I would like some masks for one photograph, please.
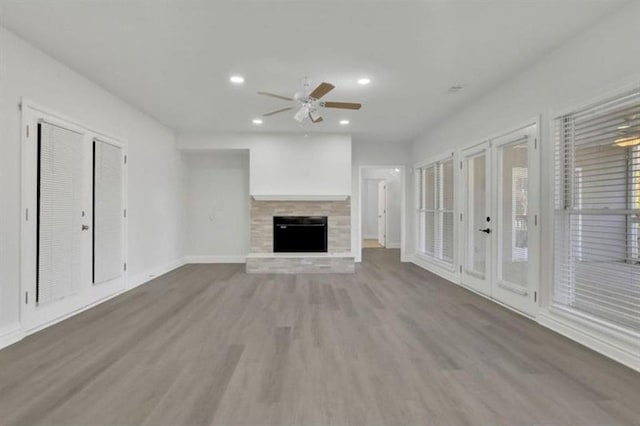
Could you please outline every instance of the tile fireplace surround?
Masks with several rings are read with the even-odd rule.
[[[247,273],[353,273],[355,268],[355,261],[351,251],[351,208],[350,197],[344,200],[324,201],[293,201],[261,200],[251,199],[250,244],[250,253],[247,257],[246,266]],[[273,253],[273,216],[328,216],[328,253]]]

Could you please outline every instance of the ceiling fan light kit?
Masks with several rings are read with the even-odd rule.
[[[332,108],[341,109],[358,110],[363,106],[359,103],[324,101],[319,100],[335,88],[333,84],[323,82],[308,94],[301,92],[295,93],[293,97],[284,96],[263,91],[259,91],[258,94],[296,103],[296,106],[288,107],[263,114],[263,117],[267,117],[299,107],[293,118],[297,121],[301,123],[307,118],[313,123],[321,123],[323,119],[319,112],[319,108]]]
[[[306,119],[310,112],[309,108],[306,106],[302,106],[296,113],[294,116],[294,119],[299,122],[303,122],[305,118]]]

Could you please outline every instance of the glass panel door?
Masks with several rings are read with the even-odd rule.
[[[536,202],[531,196],[531,187],[533,183],[531,165],[536,147],[535,142],[537,126],[533,125],[508,134],[493,141],[494,160],[496,165],[494,177],[496,199],[494,203],[495,209],[496,224],[493,242],[495,249],[495,279],[492,285],[492,297],[524,313],[535,314],[537,301],[537,284],[532,266],[532,260],[538,261],[535,250],[537,234],[534,232],[537,225],[535,218]]]
[[[538,174],[537,151],[537,125],[531,125],[462,151],[463,213],[461,219],[461,283],[470,288],[502,302],[522,312],[533,315],[537,310],[537,293],[538,287],[537,268],[538,256],[537,252],[538,240],[536,212],[538,200],[532,195],[538,193],[537,178]]]
[[[526,288],[527,284],[528,258],[528,201],[529,197],[528,172],[528,151],[527,140],[523,139],[497,148],[500,167],[500,176],[498,176],[498,259],[497,280]]]
[[[486,294],[490,294],[490,261],[491,251],[490,224],[491,220],[490,213],[490,181],[489,176],[490,168],[489,143],[484,144],[463,151],[463,166],[465,189],[465,201],[463,217],[465,239],[463,259],[462,282],[476,290]]]

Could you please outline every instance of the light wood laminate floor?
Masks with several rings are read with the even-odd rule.
[[[354,275],[245,275],[242,265],[188,265],[0,351],[0,423],[27,425],[368,425],[624,425],[640,423],[640,375],[495,304],[412,265],[400,263],[398,250],[365,250],[364,260]]]
[[[362,243],[362,247],[366,249],[369,248],[383,248],[383,246],[377,241],[379,240],[371,239],[364,239]]]

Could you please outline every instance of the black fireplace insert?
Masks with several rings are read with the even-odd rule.
[[[274,236],[273,242],[274,252],[327,252],[327,216],[273,216]]]

